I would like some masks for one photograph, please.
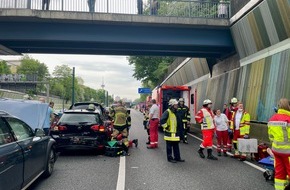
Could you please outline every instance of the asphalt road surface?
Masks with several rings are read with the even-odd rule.
[[[158,149],[147,149],[145,143],[147,139],[147,135],[142,125],[143,118],[143,114],[137,111],[131,110],[132,122],[132,126],[130,132],[130,139],[139,138],[139,143],[138,147],[131,147],[130,152],[131,156],[123,157],[108,157],[101,155],[96,156],[94,153],[74,152],[67,154],[62,154],[56,162],[54,172],[50,178],[37,180],[28,190],[274,190],[272,182],[266,182],[263,176],[262,168],[257,168],[229,157],[219,157],[218,161],[202,159],[198,156],[197,152],[200,142],[196,137],[189,137],[189,145],[180,143],[181,157],[186,161],[183,163],[168,163],[166,157],[166,148],[162,133],[159,133],[159,140],[160,144]]]

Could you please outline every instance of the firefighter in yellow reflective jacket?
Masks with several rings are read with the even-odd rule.
[[[183,143],[188,144],[188,141],[187,134],[189,131],[189,127],[191,116],[190,118],[189,108],[183,103],[185,103],[183,98],[180,98],[179,100],[177,112],[178,119],[180,119],[182,124],[181,133],[181,138],[183,141]]]
[[[246,155],[245,153],[241,153],[241,156],[237,148],[238,138],[242,138],[247,139],[249,138],[250,128],[250,114],[245,111],[242,103],[238,103],[238,107],[237,111],[234,112],[232,117],[230,129],[233,131],[233,143],[235,151],[234,156],[235,158],[239,158],[242,161],[246,160]]]
[[[129,143],[128,138],[128,125],[132,125],[130,123],[130,117],[129,113],[126,108],[122,105],[122,101],[118,101],[117,106],[113,109],[111,111],[110,115],[113,119],[114,123],[113,125],[114,127],[112,135],[112,139],[116,139],[119,134],[122,134],[122,146],[124,150],[124,155],[129,155],[128,150]]]
[[[178,101],[172,98],[169,102],[169,108],[163,113],[161,118],[160,123],[163,128],[165,133],[164,136],[164,140],[166,141],[167,159],[168,161],[173,163],[180,162],[184,162],[184,161],[180,156],[179,144],[180,138],[179,134],[180,132],[176,115],[177,107],[178,109]],[[172,152],[172,148],[173,150],[174,157],[173,159]]]
[[[290,101],[284,98],[279,100],[278,107],[278,113],[273,115],[270,119],[268,123],[268,130],[269,138],[272,143],[272,151],[274,155],[275,179],[275,190],[283,190],[289,181],[287,179],[287,174],[290,178]]]

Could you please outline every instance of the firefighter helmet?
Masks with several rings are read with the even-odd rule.
[[[207,99],[203,101],[203,105],[212,104],[212,101],[209,99]]]
[[[236,104],[234,103],[238,103],[238,102],[237,98],[233,97],[231,100],[231,103]]]
[[[180,102],[184,102],[184,98],[179,98],[178,102],[179,101]]]
[[[179,104],[177,103],[179,102],[175,99],[170,99],[169,102],[170,107],[171,106]]]
[[[95,109],[95,105],[93,104],[89,104],[87,110],[94,111]]]

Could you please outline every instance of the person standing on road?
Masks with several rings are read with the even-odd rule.
[[[87,0],[88,5],[89,9],[89,12],[94,13],[95,11],[95,0]]]
[[[218,156],[221,156],[221,150],[223,147],[223,152],[224,156],[227,156],[227,143],[228,135],[229,121],[226,115],[222,113],[220,109],[218,109],[216,110],[216,114],[214,117],[214,122],[216,127],[217,143],[217,148]]]
[[[176,114],[178,106],[178,101],[174,99],[170,99],[169,102],[169,108],[163,113],[160,121],[165,133],[164,135],[164,139],[166,142],[167,158],[168,162],[174,163],[178,162],[182,162],[186,161],[182,159],[181,160],[179,147],[180,137],[180,133],[177,119]],[[172,155],[172,150],[173,148],[173,151],[174,159]]]
[[[229,121],[233,120],[232,119],[233,113],[237,111],[238,108],[237,107],[238,99],[234,97],[231,100],[230,105],[225,111],[225,113]],[[227,144],[228,152],[232,152],[232,145],[233,133],[230,129],[228,132],[228,140]]]
[[[184,103],[184,99],[182,98],[179,99],[179,100],[177,112],[178,118],[178,119],[182,120],[179,122],[182,123],[181,132],[181,138],[183,141],[183,143],[188,144],[187,133],[189,132],[189,128],[190,120],[191,119],[189,109]]]
[[[121,134],[122,136],[122,141],[123,155],[125,156],[129,156],[128,148],[129,146],[128,135],[128,131],[127,120],[129,116],[127,110],[123,105],[121,99],[119,102],[118,100],[117,106],[113,109],[111,111],[110,115],[113,119],[114,123],[113,124],[114,129],[113,130],[112,137],[113,139],[117,139],[118,135]]]
[[[283,98],[279,100],[278,107],[278,113],[274,114],[269,120],[268,125],[268,130],[269,138],[272,143],[272,151],[274,155],[274,159],[275,175],[274,179],[275,183],[275,190],[284,190],[285,186],[290,182],[287,178],[287,174],[289,180],[290,174],[290,102],[287,98]]]
[[[249,139],[250,127],[250,114],[245,111],[242,103],[240,102],[237,107],[238,107],[238,109],[233,115],[230,128],[233,132],[233,143],[235,151],[234,156],[234,158],[239,158],[240,161],[242,161],[246,160],[246,153],[240,153],[238,150],[237,144],[238,142],[238,138],[240,138]]]
[[[42,10],[49,10],[50,0],[42,0]]]
[[[213,160],[217,160],[217,158],[212,155],[213,138],[215,130],[214,120],[213,122],[214,115],[211,109],[212,104],[211,100],[207,99],[203,101],[203,108],[197,112],[197,115],[195,116],[196,122],[201,124],[202,135],[203,137],[203,141],[200,145],[198,152],[201,158],[205,158],[203,151],[206,147],[208,155],[207,158]]]
[[[159,116],[159,108],[156,103],[156,100],[154,99],[152,99],[151,102],[152,105],[149,111],[149,127],[150,141],[150,145],[146,147],[149,149],[159,148],[158,147],[158,134]]]
[[[54,102],[50,102],[48,108],[44,123],[44,125],[43,129],[46,135],[48,135],[50,130],[51,125],[54,120],[54,116],[55,117],[53,108],[54,106]],[[41,97],[40,100],[43,103],[45,103],[44,97],[43,100]]]
[[[144,128],[147,132],[148,137],[148,141],[146,143],[148,146],[150,143],[150,136],[149,121],[149,108],[151,107],[151,103],[149,103],[147,108],[145,110],[143,114],[144,114],[144,118],[143,123]]]

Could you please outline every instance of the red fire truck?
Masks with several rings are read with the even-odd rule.
[[[190,89],[192,89],[188,86],[169,86],[163,85],[165,86],[160,86],[154,89],[152,93],[152,99],[155,99],[160,108],[160,117],[165,110],[168,109],[168,103],[170,99],[174,99],[178,100],[180,98],[184,98],[185,102],[185,106],[186,104],[190,109]]]

